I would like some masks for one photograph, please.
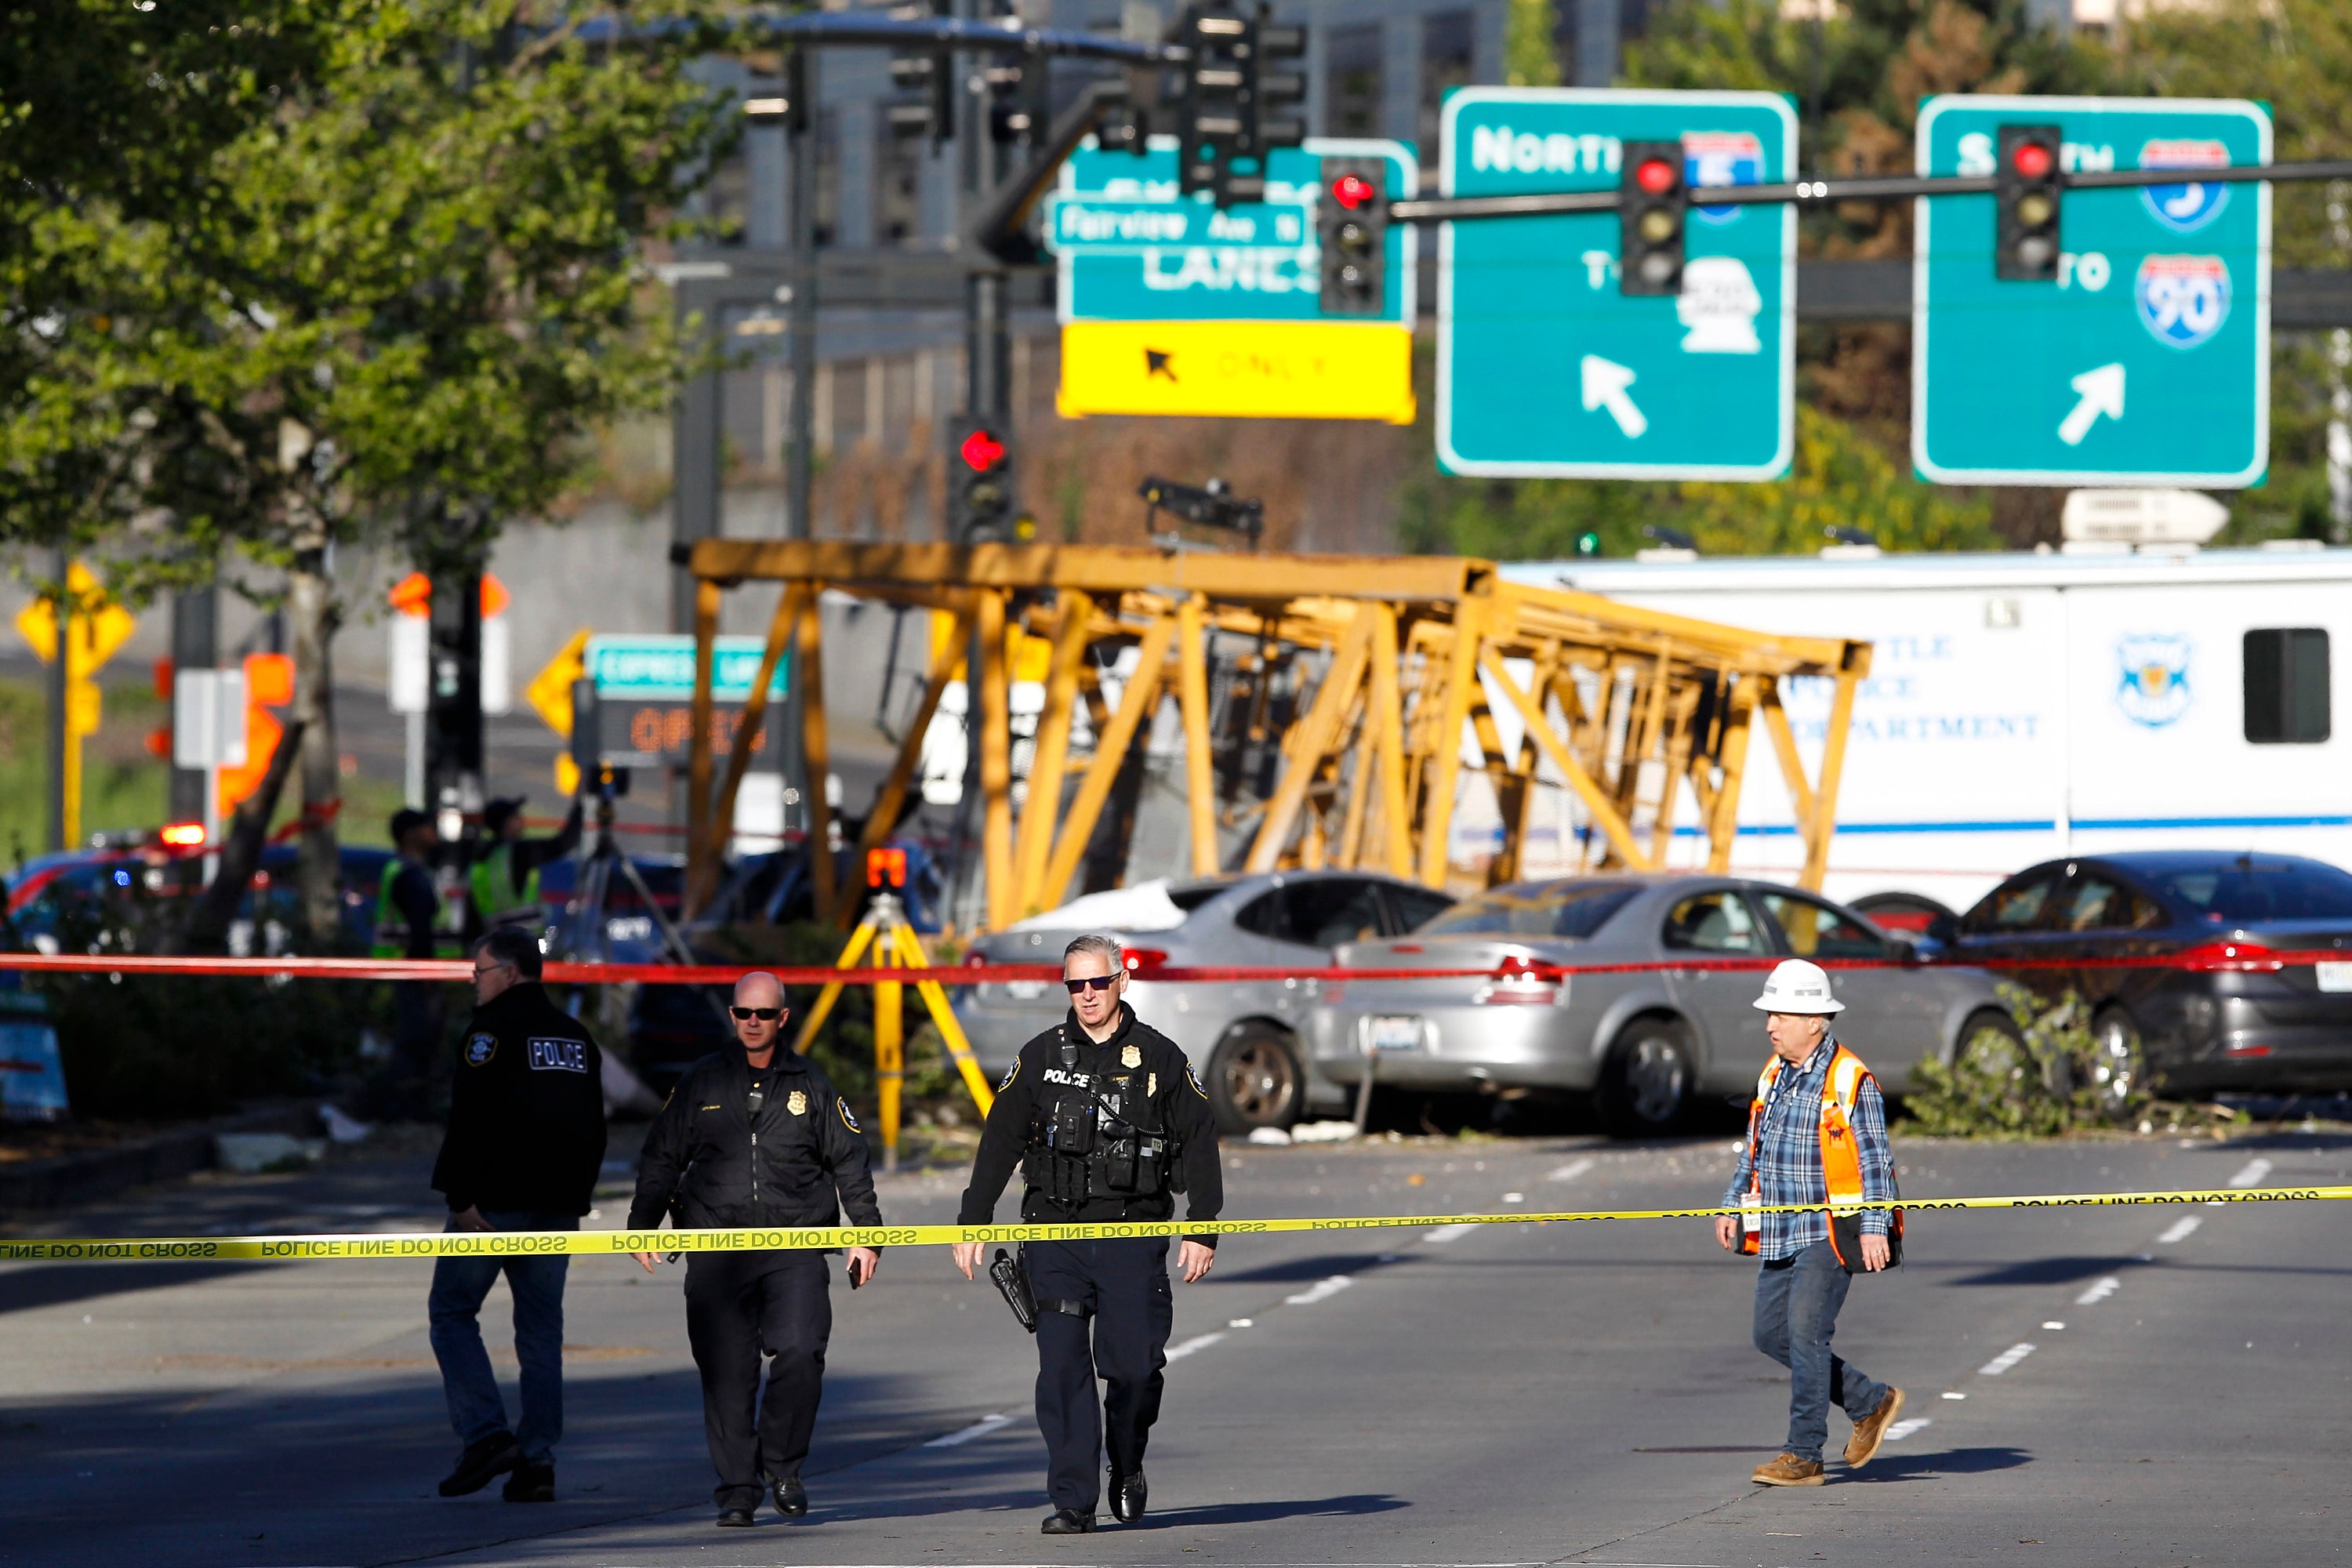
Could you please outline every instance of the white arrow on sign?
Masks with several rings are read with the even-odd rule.
[[[1581,405],[1586,412],[1606,409],[1627,438],[1638,438],[1647,430],[1648,420],[1626,393],[1637,375],[1628,367],[1589,353],[1580,361]]]
[[[2057,432],[2061,440],[2071,447],[2081,444],[2101,414],[2119,422],[2125,412],[2126,367],[2119,363],[2101,366],[2071,378],[2070,385],[2079,395],[2079,401],[2062,422]]]

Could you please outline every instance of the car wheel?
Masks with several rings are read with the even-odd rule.
[[[2144,1042],[2136,1022],[2126,1008],[2112,1005],[2095,1016],[2092,1026],[2092,1052],[2082,1088],[2095,1096],[2097,1111],[2104,1120],[2114,1121],[2127,1119],[2148,1092],[2148,1074]]]
[[[1202,1078],[1220,1131],[1242,1136],[1262,1126],[1286,1130],[1297,1121],[1304,1098],[1304,1077],[1289,1034],[1265,1023],[1244,1023],[1229,1032],[1213,1052]]]
[[[1681,1027],[1669,1020],[1650,1017],[1632,1024],[1612,1048],[1601,1076],[1599,1107],[1603,1123],[1613,1137],[1657,1136],[1672,1131],[1683,1118],[1696,1078],[1691,1054]]]
[[[1998,1060],[2004,1064],[2025,1059],[2023,1034],[2012,1017],[2000,1008],[1986,1007],[1970,1014],[1961,1026],[1951,1056],[1952,1062],[1975,1061],[1985,1065]]]

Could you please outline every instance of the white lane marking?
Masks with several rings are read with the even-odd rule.
[[[2075,1299],[2074,1304],[2078,1306],[2096,1305],[2120,1289],[2120,1280],[2114,1277],[2105,1277],[2096,1281]]]
[[[2060,1321],[2046,1321],[2041,1325],[2044,1331],[2062,1331],[2066,1328],[2064,1322]]]
[[[1183,1358],[1213,1345],[1227,1336],[1223,1331],[1215,1331],[1189,1339],[1167,1350],[1165,1353],[1165,1360],[1171,1362]]]
[[[1547,1174],[1545,1180],[1556,1182],[1566,1182],[1574,1180],[1594,1168],[1597,1163],[1593,1158],[1582,1158],[1557,1168]]]
[[[1333,1276],[1321,1280],[1305,1291],[1286,1297],[1286,1304],[1298,1306],[1316,1304],[1350,1287],[1354,1282],[1349,1276]]]
[[[1944,1399],[1949,1401],[1964,1401],[1967,1397],[1966,1393],[1952,1391],[1946,1391],[1940,1395]]]
[[[2004,1351],[1979,1369],[1979,1375],[2000,1375],[2012,1368],[2034,1352],[2035,1345],[2026,1342],[2020,1342]]]
[[[1239,1318],[1229,1321],[1228,1329],[1239,1330],[1254,1327],[1254,1320],[1247,1318]]]
[[[1502,1196],[1501,1201],[1505,1204],[1509,1205],[1523,1204],[1527,1201],[1525,1194],[1520,1192],[1507,1192]]]
[[[2256,1157],[2229,1179],[2227,1185],[2235,1189],[2248,1189],[2260,1186],[2273,1170],[2273,1163],[2267,1159]],[[2222,1206],[2222,1200],[2208,1200],[2208,1206]]]
[[[1893,1424],[1885,1434],[1885,1440],[1891,1441],[1900,1440],[1914,1435],[1932,1424],[1932,1418],[1920,1416],[1902,1419]]]
[[[940,1448],[957,1447],[994,1431],[1011,1423],[1013,1416],[998,1413],[987,1415],[968,1426],[928,1441],[920,1446],[929,1448]]]
[[[1477,1230],[1478,1226],[1472,1224],[1452,1224],[1434,1227],[1423,1237],[1423,1244],[1437,1245],[1448,1244]]]
[[[2197,1230],[2201,1225],[2201,1216],[2187,1215],[2177,1221],[2157,1238],[2158,1245],[2171,1245],[2184,1240]]]

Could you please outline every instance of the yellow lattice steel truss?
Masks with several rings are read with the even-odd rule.
[[[1751,731],[1760,718],[1781,769],[1805,851],[1801,884],[1818,889],[1826,867],[1852,703],[1872,658],[1869,643],[1759,633],[1504,580],[1491,563],[1467,558],[1249,554],[1097,546],[878,544],[703,540],[687,558],[697,581],[698,680],[689,777],[689,907],[714,889],[751,745],[734,745],[718,779],[709,739],[711,650],[724,590],[751,580],[783,584],[740,734],[755,734],[777,661],[793,646],[808,776],[822,779],[828,765],[817,605],[827,589],[952,616],[894,766],[866,819],[864,849],[887,837],[915,779],[926,730],[976,641],[982,664],[976,715],[986,922],[992,930],[1065,901],[1131,745],[1171,696],[1181,715],[1191,868],[1197,875],[1232,869],[1219,844],[1241,830],[1232,857],[1241,868],[1374,868],[1442,886],[1465,768],[1485,772],[1502,814],[1502,843],[1483,874],[1489,884],[1514,879],[1538,784],[1572,790],[1593,833],[1595,866],[1664,869],[1686,787],[1715,870],[1728,868]],[[1052,649],[1018,812],[1008,673],[1019,637],[1043,637]],[[1809,779],[1782,702],[1781,681],[1795,676],[1832,681],[1822,755]],[[1219,774],[1219,752],[1244,742],[1278,747],[1271,789],[1244,801]],[[845,915],[860,890],[836,887],[829,857],[813,857],[819,908]],[[1522,738],[1507,752],[1496,706],[1514,709]],[[809,796],[818,842],[829,832],[823,790]],[[1124,680],[1103,680],[1127,646],[1138,655]],[[1074,753],[1081,714],[1091,748]],[[1213,659],[1212,644],[1243,652]]]

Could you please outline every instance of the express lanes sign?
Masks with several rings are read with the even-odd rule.
[[[1066,162],[1045,211],[1045,234],[1059,265],[1063,352],[1058,408],[1065,415],[1118,414],[1366,418],[1402,423],[1414,417],[1410,354],[1416,260],[1408,226],[1391,225],[1385,235],[1382,307],[1376,316],[1328,317],[1322,310],[1316,210],[1323,157],[1378,159],[1386,167],[1385,194],[1391,201],[1416,194],[1417,164],[1409,146],[1390,141],[1318,139],[1270,154],[1265,201],[1223,208],[1179,191],[1176,142],[1154,137],[1144,156],[1084,146]]]

